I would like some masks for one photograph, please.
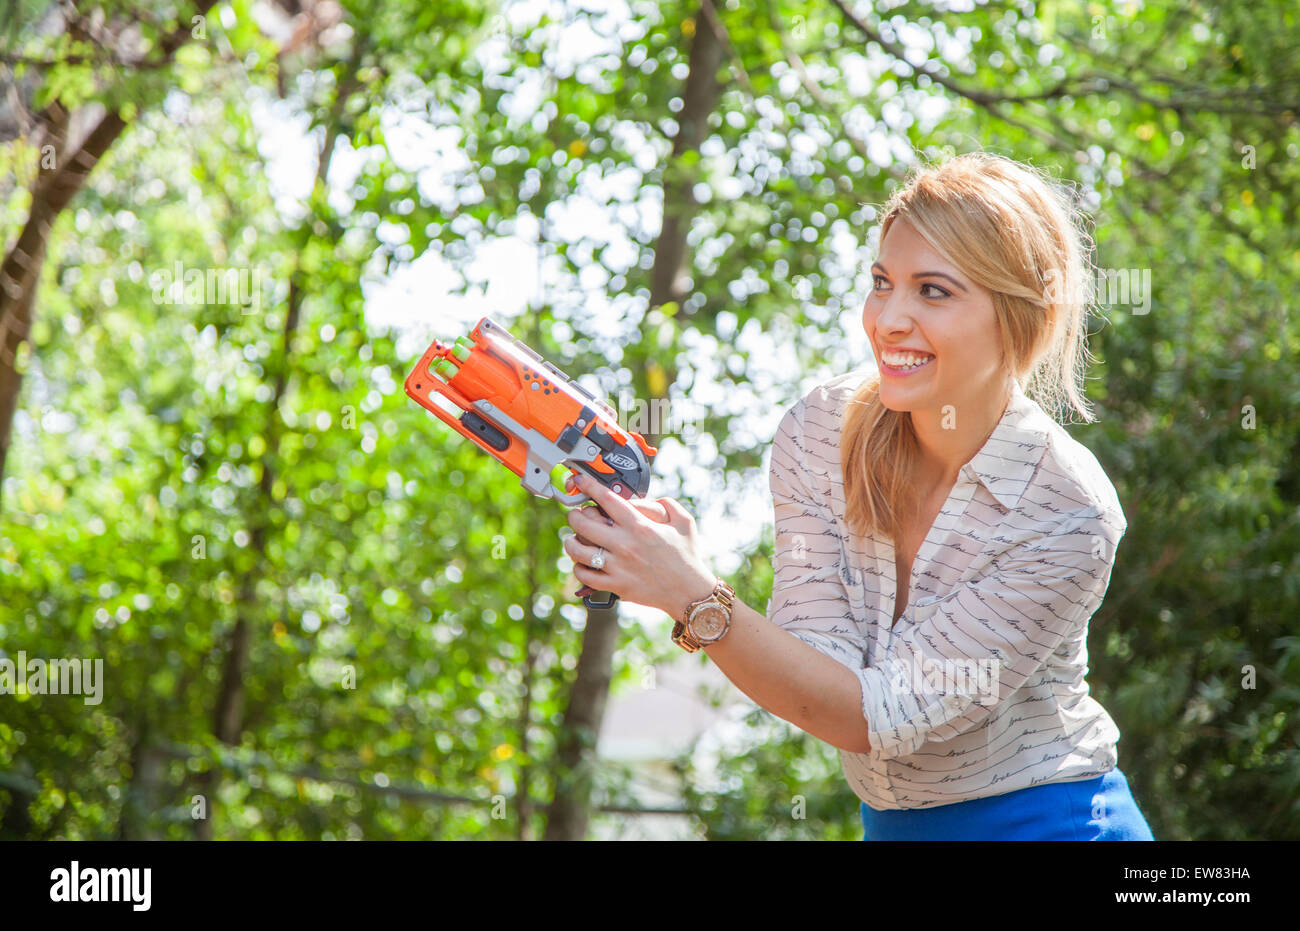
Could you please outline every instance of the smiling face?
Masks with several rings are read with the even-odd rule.
[[[940,255],[903,216],[893,220],[882,244],[878,260],[872,267],[873,289],[865,304],[862,320],[881,372],[879,396],[885,407],[895,411],[940,411],[948,404],[959,410],[996,394],[1007,381],[991,291],[976,284]]]

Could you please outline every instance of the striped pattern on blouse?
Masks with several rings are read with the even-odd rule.
[[[872,371],[860,370],[825,381],[786,412],[772,446],[770,468],[776,534],[773,593],[766,612],[771,621],[855,671],[860,683],[869,753],[840,752],[843,772],[858,797],[875,809],[924,808],[1013,791],[1046,782],[1069,782],[1094,777],[1117,766],[1118,728],[1103,707],[1089,695],[1086,639],[1089,622],[1108,586],[1117,545],[1127,525],[1114,488],[1091,452],[1074,440],[1016,385],[1007,408],[985,444],[963,470],[914,558],[906,608],[891,630],[896,597],[894,547],[887,537],[859,538],[847,530],[839,437],[846,403]]]

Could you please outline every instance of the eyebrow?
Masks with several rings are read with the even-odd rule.
[[[913,281],[927,277],[940,277],[950,282],[965,294],[967,292],[967,288],[954,278],[948,274],[938,271],[924,271],[913,274]],[[879,262],[875,262],[872,266],[873,270],[877,268],[888,277],[888,272]]]

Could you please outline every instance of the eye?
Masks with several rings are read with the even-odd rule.
[[[932,299],[943,297],[950,297],[951,293],[940,287],[931,283],[926,283],[921,286],[922,296]],[[926,294],[924,290],[928,288],[932,288],[940,294]]]
[[[872,277],[873,281],[873,290],[882,290],[882,284],[886,289],[888,286],[888,282],[883,276],[873,273]]]

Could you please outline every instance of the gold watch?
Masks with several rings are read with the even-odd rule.
[[[686,608],[682,619],[676,622],[672,632],[672,640],[686,652],[693,653],[705,646],[717,642],[728,632],[736,592],[724,581],[716,578],[714,590],[707,597],[690,603]]]

